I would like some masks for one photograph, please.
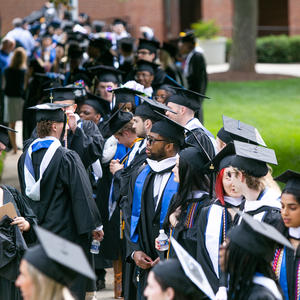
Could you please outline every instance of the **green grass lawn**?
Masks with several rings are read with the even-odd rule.
[[[235,82],[210,82],[208,88],[207,95],[213,99],[206,100],[204,106],[204,113],[205,125],[215,136],[222,125],[222,114],[234,118],[255,126],[259,131],[268,147],[274,149],[276,153],[278,162],[278,166],[273,166],[273,175],[277,175],[289,168],[300,172],[300,79],[291,79],[263,81]]]

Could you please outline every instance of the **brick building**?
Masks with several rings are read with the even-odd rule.
[[[94,20],[96,19],[103,20],[109,23],[116,17],[124,18],[129,23],[129,30],[133,36],[139,36],[139,26],[146,25],[154,28],[156,37],[161,40],[171,39],[177,37],[179,32],[190,27],[190,24],[200,19],[206,20],[215,19],[222,29],[222,35],[231,36],[233,11],[232,0],[78,0],[79,12],[85,12]],[[279,34],[283,33],[292,35],[296,34],[300,34],[300,0],[259,0],[258,35],[275,34]],[[1,37],[12,28],[12,19],[16,17],[24,17],[30,14],[31,11],[40,9],[46,0],[0,0],[0,11]]]

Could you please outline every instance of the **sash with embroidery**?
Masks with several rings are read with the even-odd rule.
[[[47,168],[53,157],[56,151],[61,145],[59,140],[53,137],[47,137],[40,139],[40,138],[33,141],[29,147],[25,157],[24,175],[25,181],[25,193],[31,200],[36,201],[40,201],[40,183],[44,172]],[[36,182],[32,161],[32,153],[44,148],[47,150],[41,162],[40,167],[40,177]]]
[[[135,182],[135,186],[133,196],[132,212],[131,217],[130,234],[130,238],[132,242],[137,243],[139,237],[136,231],[139,222],[141,210],[141,198],[145,180],[151,170],[150,166],[148,164],[138,176]],[[161,229],[168,210],[169,204],[173,195],[177,192],[178,187],[178,183],[174,181],[174,174],[172,173],[165,187],[162,197],[162,202],[160,216],[160,227]]]

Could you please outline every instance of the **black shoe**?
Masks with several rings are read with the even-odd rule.
[[[98,291],[105,289],[106,285],[105,284],[105,280],[97,280],[96,284],[97,288],[97,292]]]

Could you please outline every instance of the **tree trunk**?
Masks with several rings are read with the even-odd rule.
[[[255,72],[256,54],[256,46],[257,26],[258,4],[257,0],[233,0],[234,4],[233,29],[233,40],[231,52],[230,57],[230,71]]]

